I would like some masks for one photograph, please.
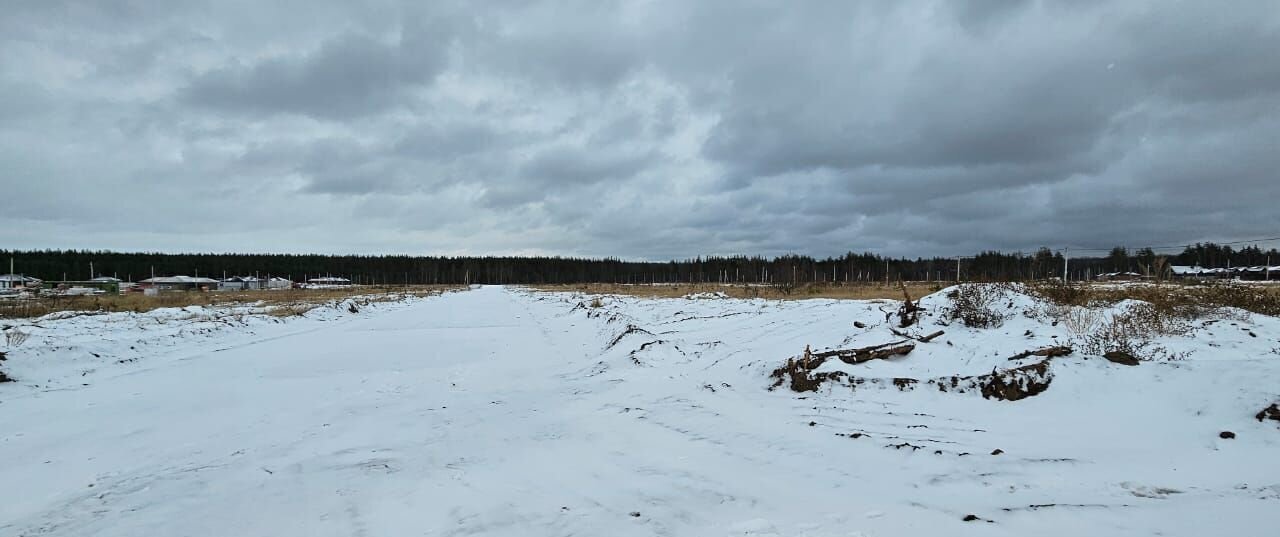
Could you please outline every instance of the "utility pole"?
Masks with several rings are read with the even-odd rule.
[[[959,284],[961,280],[961,258],[959,257],[958,256],[956,260],[957,264],[957,276],[956,280]]]
[[[89,280],[91,280],[95,277],[94,272],[93,263],[91,260],[89,263],[90,272],[90,276]]]
[[[1065,284],[1068,280],[1068,251],[1064,247],[1063,254],[1064,260],[1063,277],[1063,281]]]

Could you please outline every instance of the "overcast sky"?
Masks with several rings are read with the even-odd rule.
[[[1274,0],[1218,2],[1114,1],[550,2],[486,1],[121,1],[3,0],[0,24],[0,247],[138,250],[446,254],[553,254],[655,259],[713,254],[838,254],[849,250],[913,256],[1069,246],[1143,245],[1280,236],[1280,10]]]

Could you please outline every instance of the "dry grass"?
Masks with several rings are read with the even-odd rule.
[[[1188,319],[1200,318],[1227,308],[1235,308],[1263,315],[1280,316],[1280,286],[1268,285],[1254,285],[1228,282],[1141,284],[1119,286],[1103,284],[1077,284],[1065,285],[1059,282],[1030,283],[1026,289],[1054,304],[1062,306],[1103,306],[1117,303],[1127,299],[1137,300],[1149,303],[1162,314]]]
[[[355,296],[384,295],[397,298],[406,294],[424,296],[465,287],[446,285],[425,285],[421,286],[353,286],[346,288],[274,290],[227,292],[169,292],[151,296],[135,293],[115,295],[44,297],[29,299],[0,299],[0,318],[33,318],[57,312],[145,312],[161,308],[196,306],[239,305],[255,304],[269,308],[272,315],[284,317],[303,314],[323,302],[347,299]]]
[[[901,300],[903,296],[902,289],[896,284],[889,286],[873,284],[808,284],[796,286],[775,286],[731,284],[659,284],[655,285],[635,284],[592,284],[539,285],[531,287],[542,291],[561,292],[576,292],[599,295],[611,294],[644,297],[675,298],[701,293],[722,293],[732,298],[801,299],[820,298],[868,300],[873,299],[888,299]],[[906,287],[913,300],[939,290],[944,286],[934,283],[907,282]]]

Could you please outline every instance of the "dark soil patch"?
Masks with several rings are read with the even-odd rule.
[[[1138,359],[1131,354],[1121,351],[1109,351],[1103,355],[1104,358],[1114,363],[1130,366],[1136,366],[1140,363]]]
[[[1066,346],[1051,346],[1038,349],[1025,351],[1007,359],[1014,360],[1022,359],[1034,356],[1049,358],[1059,357],[1069,355],[1073,352],[1073,348]]]
[[[1037,395],[1047,390],[1052,380],[1048,359],[1036,363],[1008,369],[994,371],[990,374],[964,377],[954,376],[923,380],[900,377],[891,379],[854,377],[840,371],[816,373],[812,371],[819,367],[830,357],[813,353],[809,359],[793,358],[772,372],[770,376],[774,381],[768,389],[773,390],[784,385],[796,392],[806,392],[817,391],[827,381],[840,382],[855,390],[864,385],[883,386],[890,384],[901,391],[910,391],[922,383],[934,385],[942,392],[966,393],[971,391],[981,393],[984,398],[991,399],[1014,401]]]
[[[1258,421],[1261,422],[1265,420],[1269,420],[1280,421],[1280,403],[1272,403],[1271,405],[1265,408],[1257,414],[1255,416]]]
[[[1223,431],[1218,434],[1221,439],[1234,439],[1236,436],[1234,432],[1228,431]]]
[[[774,370],[770,376],[775,380],[769,389],[773,390],[787,383],[789,378],[789,386],[792,391],[799,392],[817,391],[825,381],[844,378],[848,375],[842,372],[835,372],[813,373],[813,369],[819,368],[827,359],[823,357],[821,358],[797,359],[793,358],[788,360],[784,365]]]

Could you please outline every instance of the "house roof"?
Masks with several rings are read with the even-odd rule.
[[[345,278],[337,277],[319,277],[317,278],[313,278],[308,280],[308,282],[319,283],[349,283],[351,280]]]
[[[141,283],[151,283],[155,284],[164,283],[191,283],[195,284],[208,283],[217,283],[217,280],[203,277],[194,277],[182,275],[173,276],[149,278],[141,281]]]
[[[0,275],[0,281],[2,281],[32,283],[37,282],[41,282],[42,280],[28,276],[13,274],[6,274],[4,275]]]
[[[91,279],[90,281],[101,282],[120,282],[123,280],[108,276],[100,276]]]

